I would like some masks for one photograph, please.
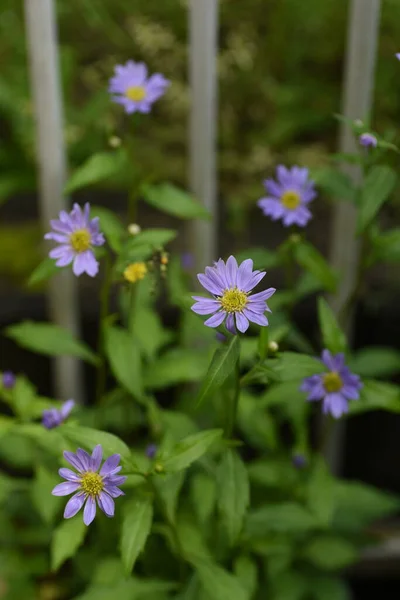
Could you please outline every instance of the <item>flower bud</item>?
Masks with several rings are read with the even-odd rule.
[[[109,145],[113,148],[117,148],[121,146],[122,142],[121,138],[120,138],[117,136],[113,136],[109,138]]]
[[[134,223],[133,223],[128,226],[128,231],[130,235],[134,236],[140,233],[141,232],[141,228],[138,224]]]
[[[268,344],[268,348],[269,352],[274,353],[278,352],[279,348],[279,346],[277,342],[275,341],[270,341]]]

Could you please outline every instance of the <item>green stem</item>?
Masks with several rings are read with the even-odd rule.
[[[107,367],[105,358],[104,343],[104,324],[109,312],[109,299],[111,284],[112,267],[110,255],[107,253],[105,257],[105,262],[104,277],[101,290],[100,299],[100,319],[98,337],[98,342],[97,353],[100,359],[100,363],[97,371],[96,392],[96,397],[97,403],[100,403],[105,392],[106,384]]]
[[[228,439],[232,438],[234,431],[237,415],[238,404],[240,395],[241,384],[240,373],[240,364],[238,359],[236,364],[235,371],[235,388],[233,396],[231,402],[230,401],[227,408],[226,429],[225,434]]]
[[[320,434],[318,442],[318,449],[322,455],[326,455],[327,446],[329,442],[335,422],[333,418],[329,415],[326,415],[320,429]]]
[[[133,333],[134,325],[134,315],[135,311],[134,310],[135,306],[136,294],[136,285],[138,284],[130,284],[129,297],[128,312],[128,316],[127,320],[128,324],[128,329],[131,334]]]

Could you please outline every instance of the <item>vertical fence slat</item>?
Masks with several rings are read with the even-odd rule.
[[[197,269],[202,270],[217,259],[217,175],[216,171],[217,99],[217,58],[218,0],[191,0],[189,12],[190,49],[189,70],[189,78],[191,90],[190,135],[190,186],[193,193],[211,213],[212,219],[206,223],[198,221],[190,225],[190,243]]]
[[[63,135],[63,124],[59,75],[56,27],[53,0],[25,0],[25,16],[28,45],[28,57],[35,114],[40,190],[40,215],[44,231],[49,230],[49,219],[57,217],[59,211],[66,208],[62,191],[65,180],[66,165]],[[51,281],[48,292],[49,314],[51,321],[77,334],[78,330],[77,297],[72,273],[64,270]],[[58,357],[54,363],[54,380],[56,394],[61,398],[73,398],[77,401],[81,400],[80,372],[78,361],[69,357]]]
[[[371,112],[374,84],[374,77],[380,16],[380,0],[351,0],[349,16],[342,107],[342,115],[353,120],[365,118]],[[337,315],[351,293],[358,268],[359,258],[359,243],[356,237],[356,208],[351,204],[342,202],[337,204],[334,216],[331,252],[331,263],[340,275],[339,291],[331,300],[331,306]],[[345,427],[341,422],[332,438],[326,455],[334,472],[339,472],[342,460]],[[356,142],[349,126],[341,123],[340,138],[340,152],[350,153],[357,151]],[[346,166],[344,171],[358,184],[361,179],[361,173],[358,166]],[[351,320],[347,332],[351,339],[352,331]]]

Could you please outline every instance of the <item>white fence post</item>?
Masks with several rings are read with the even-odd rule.
[[[217,113],[217,60],[218,0],[190,0],[189,19],[190,43],[189,78],[191,89],[190,135],[190,189],[209,211],[212,217],[211,222],[197,221],[190,225],[190,245],[193,252],[196,268],[202,272],[206,265],[211,265],[217,258],[217,184],[216,159]]]
[[[352,120],[365,118],[371,112],[374,83],[374,74],[380,16],[380,0],[352,0],[350,8],[342,106],[342,114]],[[356,208],[351,204],[342,202],[336,205],[334,217],[331,256],[332,266],[339,272],[340,280],[338,292],[331,300],[331,305],[336,314],[341,310],[353,288],[359,261],[359,243],[356,237]],[[345,428],[344,423],[339,423],[328,447],[327,457],[334,472],[339,472],[342,461]],[[350,127],[343,123],[340,129],[340,152],[351,153],[358,150]],[[362,179],[359,167],[345,165],[344,170],[357,184]],[[353,325],[350,324],[347,333],[351,337]]]
[[[40,180],[40,210],[41,220],[44,231],[49,231],[49,220],[57,217],[60,210],[66,208],[62,192],[65,181],[66,164],[63,134],[62,104],[60,87],[56,27],[53,0],[25,0],[25,15],[28,44],[28,56],[37,129],[37,146]],[[51,280],[48,294],[50,318],[53,322],[68,329],[76,335],[78,331],[77,297],[72,273],[66,269]],[[55,359],[54,383],[57,396],[61,399],[74,398],[77,402],[83,398],[80,383],[80,366],[77,360],[69,357],[60,357]]]

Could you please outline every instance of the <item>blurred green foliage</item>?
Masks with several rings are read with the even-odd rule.
[[[220,184],[223,196],[230,198],[230,203],[254,202],[261,192],[261,178],[279,160],[318,166],[335,143],[337,126],[331,115],[339,111],[348,7],[346,0],[287,0],[283,2],[276,0],[220,0],[219,111]],[[157,106],[151,118],[135,123],[140,149],[138,160],[143,171],[181,183],[186,181],[187,116],[189,103],[187,79],[188,39],[186,0],[57,0],[62,75],[66,118],[65,134],[71,167],[77,166],[95,151],[105,147],[110,136],[132,126],[132,119],[126,118],[118,107],[110,102],[106,87],[114,65],[130,59],[145,61],[151,70],[163,72],[173,82],[169,92]],[[0,54],[3,66],[0,76],[0,120],[6,124],[0,147],[0,194],[31,187],[35,158],[32,111],[28,79],[22,3],[16,4],[14,0],[2,0],[0,25]],[[393,83],[398,78],[399,64],[394,58],[400,36],[400,5],[397,0],[387,0],[383,5],[377,74],[375,128],[381,130],[390,129],[399,117],[398,89]]]

